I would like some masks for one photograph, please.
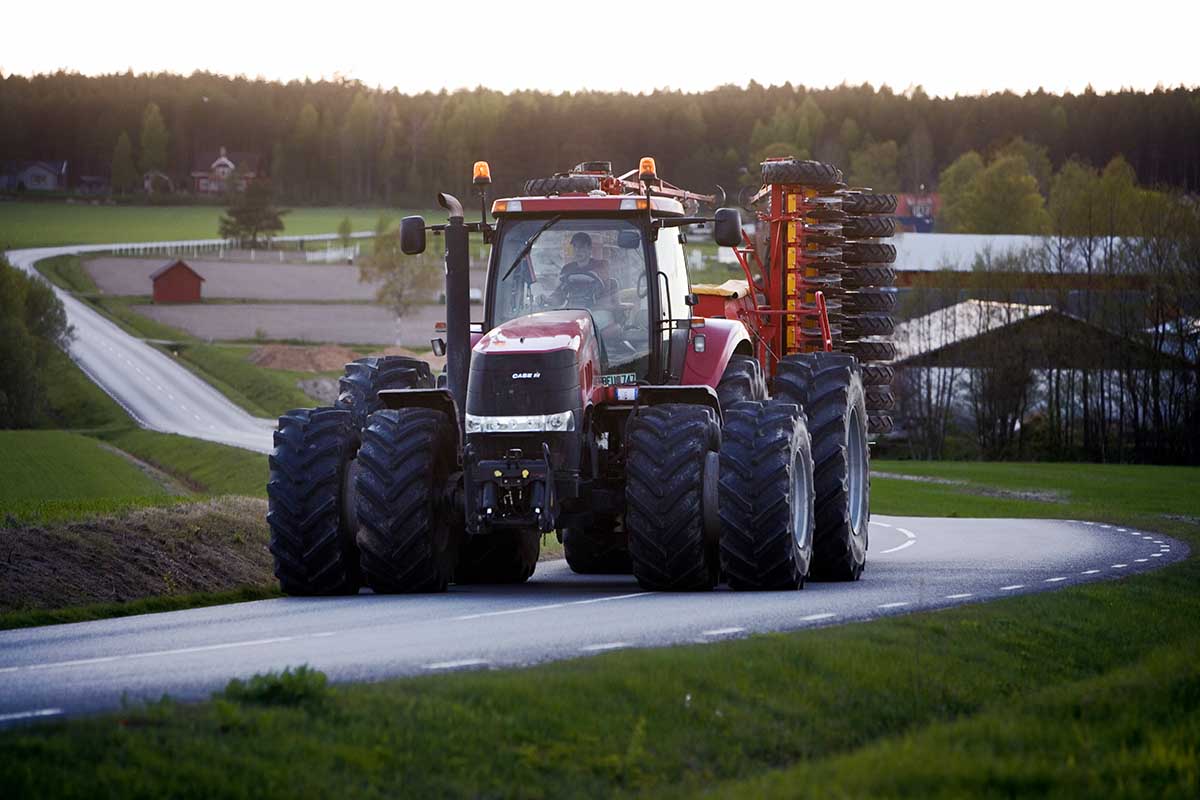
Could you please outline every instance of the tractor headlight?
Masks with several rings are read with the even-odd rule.
[[[570,410],[554,414],[534,415],[492,416],[466,414],[465,433],[513,433],[536,432],[567,432],[575,430],[574,413]]]

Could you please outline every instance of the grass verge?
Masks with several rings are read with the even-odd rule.
[[[363,797],[390,797],[400,785],[411,796],[690,796],[706,791],[722,796],[1066,796],[1195,797],[1200,706],[1200,566],[1191,559],[1160,571],[985,604],[846,626],[704,646],[627,652],[521,670],[403,679],[372,685],[328,688],[290,678],[279,692],[261,680],[253,697],[301,697],[303,701],[258,702],[237,688],[210,703],[181,707],[167,703],[96,718],[50,724],[0,735],[0,782],[28,795],[317,796],[350,792]],[[1042,515],[1087,518],[1114,507],[1113,522],[1162,530],[1200,547],[1200,499],[1193,491],[1174,496],[1168,508],[1149,501],[1161,481],[1193,481],[1199,473],[1117,468],[1100,511],[1088,477],[1074,464],[1044,478],[1023,465],[985,465],[1006,489],[1053,489],[1061,501],[1033,504]],[[875,513],[901,513],[914,484],[929,511],[981,509],[993,516],[1024,516],[1026,500],[964,492],[962,486],[893,480],[875,482]],[[959,479],[961,464],[929,468]],[[895,463],[875,466],[919,472],[927,467]]]

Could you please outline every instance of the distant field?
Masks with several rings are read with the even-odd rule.
[[[0,202],[0,249],[8,249],[73,244],[87,244],[217,238],[218,220],[224,211],[221,207],[205,206],[151,207],[147,206],[95,206],[60,203]],[[410,210],[378,208],[325,207],[292,209],[284,218],[286,235],[333,233],[343,218],[349,217],[356,232],[373,230],[381,214],[396,223],[405,214],[418,213]]]

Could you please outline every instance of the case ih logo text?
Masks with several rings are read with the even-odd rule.
[[[516,380],[519,379],[536,379],[540,378],[540,372],[517,372],[512,374],[512,379]]]

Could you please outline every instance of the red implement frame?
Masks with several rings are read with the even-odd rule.
[[[837,202],[806,187],[786,185],[770,185],[755,197],[769,196],[768,212],[758,214],[758,224],[769,226],[770,251],[765,265],[750,238],[743,231],[743,246],[733,248],[750,286],[748,307],[739,314],[757,342],[759,360],[769,374],[774,374],[778,359],[787,354],[832,349],[832,338],[824,289],[829,283],[823,279],[833,268],[840,251],[823,247],[823,234],[834,234],[839,226],[822,223],[812,215],[826,207],[837,207]]]

